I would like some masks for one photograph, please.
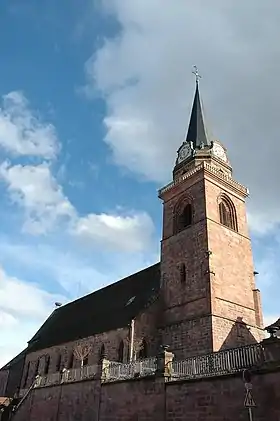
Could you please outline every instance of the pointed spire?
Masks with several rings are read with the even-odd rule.
[[[194,66],[194,72],[196,79],[196,87],[194,99],[191,114],[188,130],[186,138],[186,142],[193,142],[193,149],[199,149],[205,146],[210,146],[211,144],[207,136],[206,128],[205,128],[203,116],[202,107],[200,99],[199,86],[199,80],[201,77],[199,74],[196,66]]]

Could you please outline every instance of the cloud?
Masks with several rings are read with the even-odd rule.
[[[55,294],[51,294],[35,284],[30,283],[7,274],[1,266],[0,268],[0,325],[1,335],[0,358],[0,367],[4,365],[26,346],[27,342],[42,323],[51,313],[54,307],[54,301],[61,300],[61,296]]]
[[[5,161],[0,164],[0,180],[6,183],[10,199],[23,210],[24,214],[23,232],[35,235],[47,234],[58,228],[61,234],[65,232],[88,243],[107,245],[111,248],[126,251],[137,252],[144,249],[148,245],[153,229],[153,224],[150,217],[146,213],[137,211],[133,213],[123,214],[116,212],[109,214],[91,214],[80,217],[74,206],[65,195],[62,187],[53,174],[50,159],[55,157],[58,152],[59,143],[54,126],[49,123],[42,123],[29,106],[27,98],[20,91],[15,91],[3,96],[3,106],[0,112],[0,144],[9,154],[25,155],[29,157],[36,155],[40,157],[43,162],[37,165],[27,165],[15,164]],[[63,173],[63,165],[57,175],[61,177]]]
[[[17,325],[18,321],[14,316],[6,312],[1,309],[0,312],[0,330],[4,329],[5,328],[11,328]],[[1,277],[1,272],[0,275]],[[0,305],[1,307],[1,303]]]
[[[29,233],[38,234],[44,234],[58,222],[63,218],[71,218],[75,213],[73,207],[68,200],[63,194],[61,186],[58,185],[51,173],[50,168],[47,164],[43,164],[35,166],[27,165],[17,165],[13,166],[6,162],[0,164],[0,177],[7,183],[9,192],[12,200],[14,202],[24,209],[26,217],[23,229]]]
[[[275,0],[258,4],[253,0],[238,4],[232,0],[227,1],[215,0],[208,4],[202,1],[178,0],[172,3],[159,0],[122,0],[103,1],[103,12],[112,15],[121,27],[114,37],[110,36],[85,64],[88,81],[87,88],[99,91],[106,101],[107,111],[104,121],[107,132],[104,140],[110,149],[116,164],[127,167],[130,171],[162,184],[170,178],[177,150],[184,138],[188,122],[194,87],[191,72],[192,65],[197,64],[202,74],[201,89],[207,115],[215,125],[215,129],[209,125],[212,132],[227,146],[236,177],[250,187],[252,198],[249,202],[249,208],[254,218],[253,227],[262,232],[280,221],[279,213],[280,197],[277,193],[279,174],[278,156],[280,152],[278,113],[279,105],[280,85],[275,82],[275,76],[280,72],[280,52],[277,40],[279,36],[280,3]]]
[[[43,290],[38,286],[7,275],[1,267],[0,269],[0,309],[6,313],[6,319],[12,315],[34,318],[44,318],[51,307],[54,303],[54,296]]]
[[[0,108],[0,148],[2,148],[7,152],[16,155],[35,156],[47,159],[51,159],[55,157],[59,149],[59,145],[55,128],[51,124],[42,122],[37,114],[30,109],[28,101],[22,92],[14,91],[2,97],[2,108]]]
[[[150,243],[154,229],[153,222],[148,214],[144,212],[142,213],[135,213],[130,215],[106,214],[90,214],[79,219],[73,231],[75,235],[84,240],[98,243],[112,249],[135,253],[143,251]]]
[[[25,221],[23,227],[23,231],[33,234],[45,234],[52,230],[60,223],[60,231],[62,228],[62,221],[66,222],[65,230],[70,234],[89,243],[99,244],[120,250],[130,252],[138,252],[143,250],[149,245],[154,229],[153,222],[147,213],[143,212],[129,212],[129,215],[119,213],[105,214],[96,214],[92,213],[82,217],[79,217],[75,209],[63,192],[62,188],[52,174],[48,165],[44,163],[36,166],[26,165],[27,166],[17,165],[13,166],[6,162],[0,164],[0,179],[2,178],[8,186],[8,191],[12,201],[21,207],[25,213]]]
[[[0,285],[0,326],[1,334],[0,357],[0,366],[6,363],[24,348],[27,342],[35,333],[46,318],[50,315],[54,308],[54,303],[58,301],[64,304],[70,301],[114,282],[152,263],[151,257],[140,252],[127,260],[127,253],[108,252],[107,247],[100,247],[100,251],[94,255],[88,248],[76,247],[69,239],[59,238],[59,243],[55,244],[52,240],[48,245],[45,239],[38,244],[29,244],[22,239],[0,237]],[[41,283],[26,282],[25,279],[34,279]],[[55,294],[49,291],[56,291]]]

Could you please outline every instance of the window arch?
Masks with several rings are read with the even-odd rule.
[[[226,196],[225,195],[221,195],[219,199],[218,208],[219,206],[219,213],[220,223],[225,226],[233,230],[238,231],[237,221],[236,210],[234,205],[230,199]]]
[[[148,351],[147,342],[145,339],[143,339],[141,345],[139,352],[139,359],[143,359],[147,358]]]
[[[193,219],[193,207],[192,202],[190,198],[180,201],[175,208],[174,215],[174,233],[176,234],[192,225]]]

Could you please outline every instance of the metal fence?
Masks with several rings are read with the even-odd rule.
[[[78,368],[69,369],[65,369],[61,372],[52,373],[47,375],[42,376],[38,376],[35,381],[34,386],[36,388],[44,387],[63,383],[74,382],[89,379],[95,377],[98,372],[98,365],[94,365],[90,366],[86,366]]]
[[[103,373],[105,381],[112,381],[129,379],[139,377],[143,377],[155,374],[157,365],[156,364],[156,357],[146,359],[134,361],[130,363],[109,362],[108,366],[104,373]]]
[[[66,370],[63,372],[61,382],[65,383],[66,382],[74,382],[92,378],[95,377],[98,372],[98,365],[93,365],[91,366],[84,366],[80,368],[70,369],[72,370]]]
[[[179,378],[191,379],[212,376],[224,375],[259,366],[263,363],[263,350],[260,344],[256,344],[248,346],[241,347],[204,355],[191,357],[181,361],[172,361],[171,379],[175,380]]]

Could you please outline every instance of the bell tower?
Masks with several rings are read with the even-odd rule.
[[[169,345],[179,358],[216,351],[259,342],[263,336],[263,323],[259,289],[255,285],[253,259],[247,223],[245,199],[248,195],[248,189],[238,182],[234,180],[226,149],[221,142],[209,138],[204,121],[199,89],[199,75],[195,67],[196,85],[194,99],[186,138],[178,150],[173,175],[173,181],[159,191],[159,196],[163,203],[163,230],[161,246],[161,289],[163,305],[162,341]]]

